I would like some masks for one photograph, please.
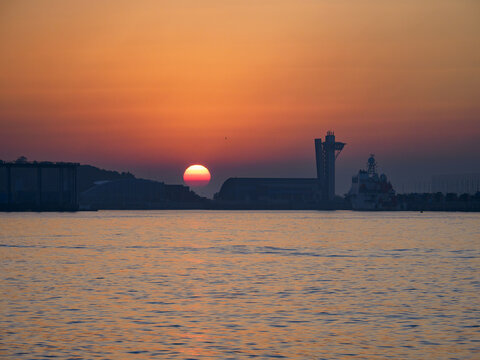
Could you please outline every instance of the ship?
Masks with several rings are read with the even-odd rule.
[[[371,154],[367,162],[367,166],[366,170],[360,170],[357,175],[352,177],[352,183],[351,188],[346,197],[350,202],[353,210],[377,211],[384,210],[396,210],[395,192],[391,184],[388,180],[385,174],[378,175],[377,170],[377,165],[374,154]]]

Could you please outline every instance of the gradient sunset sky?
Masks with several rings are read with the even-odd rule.
[[[208,167],[212,174],[212,183],[206,192],[213,193],[229,176],[315,177],[313,138],[324,136],[327,130],[334,130],[338,140],[349,143],[337,162],[337,193],[346,192],[351,176],[364,166],[369,154],[375,153],[381,169],[397,184],[417,179],[428,179],[432,174],[480,172],[480,0],[404,0],[348,0],[88,1],[5,1],[0,2],[0,160],[14,160],[22,154],[32,160],[74,161],[122,171],[130,171],[138,176],[181,184],[184,168],[197,162]]]

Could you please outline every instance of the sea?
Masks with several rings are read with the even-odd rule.
[[[390,359],[480,359],[480,213],[308,211],[100,211],[69,213],[0,213],[0,358],[12,359]]]

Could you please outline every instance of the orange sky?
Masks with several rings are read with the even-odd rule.
[[[260,175],[285,176],[314,176],[313,137],[323,137],[326,130],[334,129],[338,139],[349,143],[342,154],[343,170],[348,175],[363,165],[369,153],[373,151],[391,173],[404,173],[408,166],[435,173],[480,171],[480,2],[475,0],[429,1],[341,0],[183,1],[31,1],[13,0],[0,3],[0,159],[11,160],[23,154],[31,159],[77,161],[119,170],[131,170],[138,175],[180,183],[185,166],[195,163],[206,164],[212,171],[212,186],[230,176]]]

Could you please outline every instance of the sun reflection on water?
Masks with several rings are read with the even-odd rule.
[[[448,214],[320,212],[287,212],[140,211],[63,214],[0,214],[1,295],[0,300],[0,355],[11,358],[43,358],[47,356],[86,358],[164,357],[169,358],[295,358],[300,359],[357,357],[370,359],[393,358],[469,358],[480,349],[479,307],[478,302],[480,279],[478,270],[480,247],[475,229],[480,219],[478,214]]]

